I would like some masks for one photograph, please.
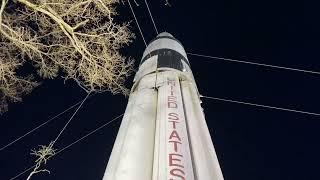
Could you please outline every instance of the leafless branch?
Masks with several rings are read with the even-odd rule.
[[[4,74],[10,74],[11,79],[15,81],[23,80],[28,81],[30,85],[34,85],[31,78],[18,79],[14,73],[18,68],[28,61],[38,69],[38,74],[44,78],[54,78],[61,74],[67,80],[75,80],[79,85],[87,91],[110,91],[113,93],[120,93],[127,92],[124,83],[127,76],[131,73],[133,66],[133,60],[126,58],[119,53],[119,50],[131,42],[134,36],[128,29],[129,23],[117,24],[113,18],[117,14],[115,10],[118,0],[16,0],[15,2],[3,0],[1,4],[0,13],[0,24],[1,54],[10,54],[11,58],[8,60],[2,55],[1,61],[0,65],[4,65],[3,70]],[[6,88],[6,79],[1,82],[1,92],[6,98],[7,96],[2,89]],[[8,63],[13,63],[12,68],[6,68]],[[25,92],[28,92],[33,88],[29,87]],[[21,98],[21,94],[17,94],[16,98]]]
[[[46,169],[42,169],[42,166],[45,165],[50,158],[55,155],[55,149],[53,149],[53,142],[51,142],[48,146],[40,145],[40,148],[37,150],[32,150],[31,155],[37,156],[35,162],[36,164],[33,170],[29,175],[27,178],[27,180],[30,180],[32,176],[36,174],[41,172],[45,172],[50,173],[50,171]]]

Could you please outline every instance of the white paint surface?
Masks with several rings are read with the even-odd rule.
[[[188,126],[188,130],[191,144],[194,168],[197,179],[202,180],[224,180],[219,164],[211,138],[205,120],[204,115],[201,109],[200,103],[196,89],[193,83],[186,81],[181,81],[182,91],[185,108],[187,122]]]
[[[152,173],[153,156],[155,127],[156,107],[156,102],[157,94],[152,85],[151,85],[155,80],[155,75],[149,75],[141,80],[136,90],[130,94],[129,105],[127,109],[116,140],[103,180],[150,180]]]
[[[132,89],[127,107],[106,169],[103,180],[223,180],[223,176],[219,164],[200,103],[199,94],[190,67],[184,62],[182,62],[186,70],[182,72],[169,68],[157,68],[158,55],[149,58],[141,65],[135,77],[135,83]],[[183,48],[178,42],[171,39],[162,38],[151,43],[147,48],[144,55],[148,52],[161,48],[174,49],[186,57],[186,54]]]

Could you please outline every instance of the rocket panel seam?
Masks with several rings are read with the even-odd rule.
[[[180,78],[179,77],[180,90],[181,94],[181,98],[183,106],[183,110],[185,118],[185,122],[187,130],[187,134],[189,142],[189,146],[191,159],[192,163],[192,167],[194,178],[196,180],[198,180],[198,174],[194,161],[194,151],[192,147],[191,141],[190,134],[189,130],[190,128],[188,121],[188,116],[187,116],[185,103],[183,89],[182,91],[182,86]]]
[[[204,112],[201,110],[202,108],[199,101],[199,97],[197,98],[195,90],[196,90],[194,86],[191,86],[187,84],[187,85],[192,103],[192,107],[195,108],[194,115],[198,117],[197,119],[199,118],[198,126],[199,130],[199,135],[201,138],[203,150],[207,152],[203,154],[208,154],[208,156],[214,161],[208,161],[207,168],[212,167],[215,169],[215,174],[219,180],[224,180],[221,168],[219,162],[211,136],[204,116]],[[210,169],[208,169],[209,173]]]

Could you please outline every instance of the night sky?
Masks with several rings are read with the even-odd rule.
[[[297,68],[320,71],[319,54],[319,6],[308,1],[270,0],[243,0],[171,1],[172,7],[165,6],[164,0],[152,0],[149,4],[159,31],[167,31],[182,42],[187,52]],[[216,150],[224,176],[226,180],[320,180],[320,175],[320,117],[255,107],[206,99],[202,99],[207,122]],[[261,67],[193,56],[188,57],[201,94],[209,96],[320,113],[320,75]],[[7,113],[0,117],[0,148],[20,136],[84,98],[87,94],[73,82],[58,79],[45,81],[29,95],[25,97],[22,103],[11,104]],[[48,163],[46,167],[52,173],[35,175],[32,180],[101,180],[121,121],[118,120],[54,157]],[[56,144],[56,148],[60,149],[124,112],[127,102],[126,96],[104,93],[95,95],[88,99]],[[33,164],[34,159],[29,154],[31,149],[41,144],[45,145],[55,138],[58,132],[73,113],[73,109],[25,138],[0,152],[0,180],[8,180]],[[118,8],[121,16],[118,20],[132,21],[132,29],[136,34],[136,40],[128,47],[123,49],[123,54],[135,58],[137,66],[145,47],[131,13],[128,5],[122,6]],[[156,35],[143,0],[138,0],[140,6],[134,8],[147,42],[151,41]],[[128,88],[132,86],[132,76],[127,83]],[[27,173],[16,179],[26,179]]]

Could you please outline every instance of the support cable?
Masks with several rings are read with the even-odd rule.
[[[91,92],[91,90],[82,101],[76,110],[70,118],[65,125],[60,131],[56,138],[55,139],[52,144],[49,144],[52,146],[56,143],[59,138],[69,124],[77,113],[84,103],[88,98],[90,96]]]
[[[138,27],[140,33],[145,45],[146,48],[147,46],[147,44],[143,35],[142,31],[138,22],[135,14],[130,2],[130,0],[127,0],[129,4],[131,11],[134,17],[136,23]]]
[[[195,56],[208,58],[222,60],[232,62],[248,64],[259,66],[269,67],[273,68],[282,69],[293,71],[302,72],[311,74],[315,74],[320,75],[320,72],[309,70],[300,69],[296,68],[293,68],[281,66],[267,64],[261,63],[252,62],[239,60],[227,58],[218,57],[205,55],[192,53],[188,52],[187,54]]]
[[[151,19],[155,30],[157,35],[159,34],[158,31],[157,27],[154,20],[151,12],[149,8],[149,6],[147,2],[147,0],[144,0],[145,3],[148,11],[149,13],[149,15]]]
[[[147,44],[145,40],[144,36],[141,29],[135,14],[130,2],[130,0],[128,0],[129,5],[132,13],[134,17],[136,23],[142,38],[145,44],[146,49],[147,53],[147,55],[145,55],[151,57],[150,52],[151,51],[147,49]],[[156,25],[152,16],[152,14],[148,5],[147,1],[145,0],[145,3],[146,5],[151,19],[156,32],[158,35],[158,31]],[[156,67],[156,75],[154,88],[157,89],[157,81],[158,71],[158,67]],[[136,2],[136,1],[134,2],[138,5]]]
[[[76,106],[80,104],[83,100],[80,101],[74,104],[68,108],[51,118],[45,122],[41,124],[29,131],[23,135],[17,138],[11,142],[7,144],[0,148],[0,152],[1,151],[7,148],[12,145],[18,141],[22,139],[28,135],[32,133],[45,125],[56,119],[65,113],[72,109]]]
[[[55,156],[60,153],[61,153],[69,148],[75,144],[81,141],[91,135],[95,133],[101,129],[105,127],[118,119],[124,115],[125,114],[122,114],[114,118],[106,123],[102,125],[90,132],[73,142],[56,152],[54,155]],[[9,179],[10,180],[14,180],[24,174],[29,171],[35,167],[35,165],[31,166],[15,176]]]
[[[252,106],[260,107],[265,108],[279,110],[284,111],[297,113],[311,115],[316,116],[320,116],[320,113],[317,113],[305,111],[293,109],[277,107],[274,106],[264,105],[253,103],[245,102],[236,100],[232,100],[223,98],[212,97],[208,96],[200,95],[200,97],[221,101],[234,103],[247,105]]]

